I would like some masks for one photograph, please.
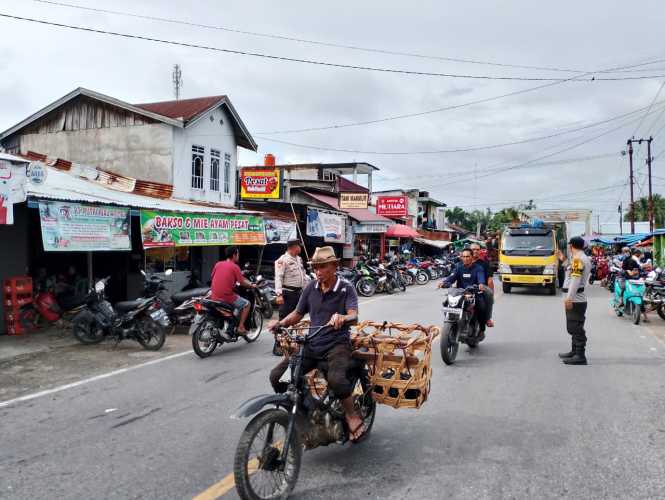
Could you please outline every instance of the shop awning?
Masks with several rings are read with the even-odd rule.
[[[317,193],[309,191],[304,191],[302,192],[314,199],[327,205],[334,209],[348,214],[353,219],[359,222],[382,222],[386,224],[393,224],[393,221],[385,217],[376,214],[367,209],[339,209],[338,198],[335,196]]]
[[[418,232],[414,229],[408,226],[401,224],[395,224],[390,226],[386,232],[386,237],[393,238],[419,238],[420,236]]]
[[[451,245],[451,241],[438,240],[434,240],[423,238],[417,237],[419,238],[414,238],[414,243],[417,243],[434,247],[440,249],[444,249]]]

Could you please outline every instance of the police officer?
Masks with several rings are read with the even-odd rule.
[[[569,242],[569,259],[565,261],[563,254],[559,253],[559,257],[566,267],[566,274],[563,288],[567,330],[571,337],[571,352],[558,354],[566,365],[586,365],[585,349],[587,340],[584,327],[587,304],[587,299],[584,292],[591,270],[591,263],[589,258],[584,252],[585,241],[580,237],[572,237]]]
[[[275,291],[277,295],[276,303],[279,305],[279,320],[283,319],[295,309],[299,301],[302,290],[310,279],[304,268],[302,259],[300,256],[301,249],[299,240],[288,240],[286,252],[275,261]],[[276,343],[273,350],[274,355],[281,355]]]

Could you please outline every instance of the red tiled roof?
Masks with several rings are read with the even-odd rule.
[[[225,100],[226,96],[215,96],[187,99],[167,101],[151,103],[137,104],[135,106],[150,112],[174,119],[182,119],[186,122],[190,121],[217,104]]]
[[[378,215],[366,209],[340,209],[338,203],[338,197],[311,192],[309,191],[302,191],[307,195],[335,209],[346,213],[354,219],[360,222],[377,222],[392,223],[393,221],[380,215]]]

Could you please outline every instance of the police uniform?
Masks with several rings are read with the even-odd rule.
[[[587,307],[587,298],[585,294],[585,284],[588,283],[591,270],[591,262],[588,256],[581,250],[573,250],[573,254],[567,262],[563,290],[566,300],[572,300],[572,309],[566,309],[566,320],[567,330],[571,337],[571,351],[560,355],[566,364],[586,364],[585,350],[587,339],[584,326]]]
[[[298,303],[303,288],[309,280],[304,268],[302,260],[300,256],[293,256],[287,252],[275,261],[275,292],[283,297],[284,301],[279,310],[279,320],[283,319],[295,309]]]

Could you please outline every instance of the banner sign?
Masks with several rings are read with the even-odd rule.
[[[307,209],[307,232],[308,236],[323,237],[325,242],[341,243],[345,243],[345,221],[346,217],[326,212],[311,208]]]
[[[295,222],[284,221],[275,219],[266,219],[265,221],[266,244],[285,244],[289,241],[298,239],[296,224]]]
[[[188,213],[141,210],[140,215],[142,241],[144,248],[183,246],[234,245],[265,245],[264,223],[261,216],[249,215],[231,215],[211,213]]]
[[[376,204],[376,214],[391,217],[406,217],[408,213],[408,200],[406,196],[378,196]]]
[[[387,224],[375,223],[359,223],[355,225],[354,224],[353,229],[355,234],[381,233],[385,233],[389,227]]]
[[[100,206],[41,200],[39,204],[39,210],[44,251],[126,251],[131,250],[130,230],[130,208],[107,206]]]
[[[279,168],[267,167],[245,167],[240,169],[240,195],[241,199],[281,199],[281,172]]]
[[[11,185],[9,181],[4,179],[0,175],[0,225],[13,225],[13,205],[11,193]]]
[[[354,192],[350,193],[341,192],[339,195],[339,209],[367,209],[368,205],[368,198],[369,194],[367,192],[363,193]]]

